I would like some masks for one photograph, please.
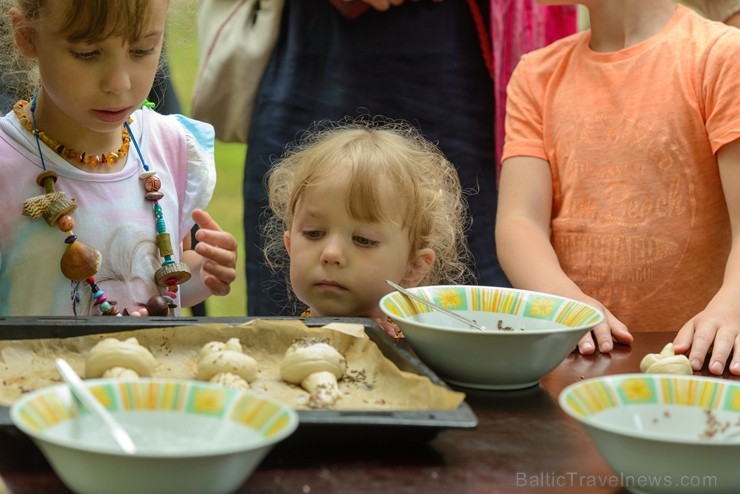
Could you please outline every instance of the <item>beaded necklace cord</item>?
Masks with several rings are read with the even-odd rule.
[[[44,218],[49,226],[56,226],[66,235],[65,242],[67,246],[59,264],[63,275],[72,281],[72,295],[73,311],[76,316],[77,292],[78,285],[82,282],[89,284],[94,304],[102,314],[111,316],[128,315],[127,309],[120,313],[115,302],[108,300],[104,292],[94,281],[102,261],[102,254],[96,249],[78,240],[73,232],[75,221],[70,214],[77,208],[77,203],[63,192],[54,189],[58,176],[55,172],[47,170],[41,146],[41,141],[63,157],[65,146],[60,145],[37,129],[35,118],[36,96],[30,101],[31,122],[22,111],[29,101],[21,100],[14,105],[15,113],[22,125],[34,135],[43,171],[36,179],[37,184],[44,188],[45,194],[25,200],[22,213],[34,219]],[[160,191],[161,181],[149,167],[144,158],[129,125],[130,119],[123,126],[123,144],[118,153],[108,153],[116,158],[106,159],[109,164],[126,155],[129,141],[133,143],[144,170],[139,176],[145,191],[145,199],[153,203],[153,212],[156,224],[156,241],[160,254],[164,259],[161,266],[155,273],[154,278],[157,285],[165,289],[164,295],[156,295],[140,305],[147,308],[149,315],[158,316],[168,315],[170,309],[177,307],[175,302],[179,285],[190,279],[191,275],[187,264],[171,259],[174,253],[161,206],[159,202],[165,195]]]
[[[131,140],[129,128],[124,127],[122,134],[122,144],[118,151],[97,155],[89,154],[69,148],[50,137],[44,132],[36,128],[34,111],[35,109],[35,98],[32,107],[32,119],[29,119],[25,114],[24,110],[30,101],[22,99],[15,103],[13,107],[14,112],[21,124],[39,140],[45,144],[59,155],[67,159],[77,161],[81,164],[88,165],[94,168],[103,162],[109,166],[114,164],[128,153],[129,145]]]

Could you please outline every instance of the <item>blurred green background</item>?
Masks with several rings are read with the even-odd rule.
[[[215,152],[217,172],[218,176],[216,190],[208,211],[224,230],[235,235],[239,243],[237,279],[232,285],[231,294],[222,297],[212,296],[206,302],[207,315],[214,317],[230,317],[246,315],[246,281],[244,271],[244,240],[242,222],[242,181],[246,146],[239,144],[229,144],[217,142]],[[168,27],[167,40],[171,76],[185,115],[189,114],[190,102],[198,61],[198,51],[195,22],[196,0],[174,0],[171,5]],[[182,315],[188,315],[189,311],[185,310]]]

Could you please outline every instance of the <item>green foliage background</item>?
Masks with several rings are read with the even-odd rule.
[[[225,231],[229,231],[238,238],[239,244],[237,279],[232,285],[231,293],[223,297],[210,297],[206,302],[207,315],[215,317],[230,317],[246,315],[246,281],[244,271],[244,240],[242,222],[242,193],[241,189],[246,145],[217,142],[215,152],[218,177],[216,190],[208,211]],[[184,113],[189,114],[190,102],[198,61],[198,51],[195,22],[196,0],[175,0],[171,3],[167,37],[167,47],[169,58],[171,76]]]

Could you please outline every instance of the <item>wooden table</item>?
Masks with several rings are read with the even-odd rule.
[[[608,374],[639,372],[639,362],[646,353],[659,352],[664,344],[672,340],[673,333],[637,333],[632,347],[618,345],[611,354],[591,356],[569,355],[559,367],[545,377],[538,386],[521,391],[489,392],[466,390],[467,400],[480,421],[476,429],[446,429],[428,442],[399,442],[387,437],[375,443],[358,443],[350,441],[300,442],[282,444],[269,455],[238,492],[254,494],[267,493],[343,493],[416,494],[565,492],[610,493],[625,492],[580,425],[562,412],[557,403],[558,394],[566,386],[584,378]],[[68,493],[36,447],[17,430],[10,428],[0,433],[0,474],[12,494]]]

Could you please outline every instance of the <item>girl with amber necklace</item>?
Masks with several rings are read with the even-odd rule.
[[[0,119],[0,241],[0,315],[177,315],[180,306],[194,305],[212,294],[226,295],[235,276],[237,242],[204,211],[214,190],[213,133],[210,126],[179,116],[162,116],[141,105],[152,85],[160,57],[169,2],[165,0],[19,0],[6,11],[7,33],[12,34],[21,59],[33,61],[38,70],[38,83],[33,93],[20,96],[12,111]],[[193,223],[198,223],[198,244],[191,250],[189,236]]]

